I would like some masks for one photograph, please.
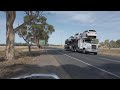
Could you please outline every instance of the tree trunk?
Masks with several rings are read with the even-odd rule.
[[[25,41],[26,41],[28,48],[29,52],[31,52],[31,44],[29,44],[30,42],[25,39],[23,35],[22,37],[24,40]]]
[[[40,41],[38,38],[37,44],[39,49],[42,49],[42,45],[41,47],[39,40]]]
[[[15,35],[13,27],[13,24],[16,17],[16,11],[7,11],[6,14],[6,57],[4,57],[8,60],[13,60],[15,56],[14,49],[14,43]]]
[[[28,47],[30,53],[31,51],[31,44],[28,43]]]

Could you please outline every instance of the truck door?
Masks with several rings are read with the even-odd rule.
[[[78,45],[79,49],[82,49],[82,45],[83,47],[82,43],[83,43],[82,39],[79,39],[78,41]]]

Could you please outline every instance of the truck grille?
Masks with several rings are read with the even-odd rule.
[[[92,49],[96,49],[96,45],[92,45]]]

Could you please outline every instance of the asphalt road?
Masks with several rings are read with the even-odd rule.
[[[62,49],[51,48],[47,48],[47,50],[48,54],[53,55],[60,64],[60,68],[61,66],[69,75],[72,79],[120,79],[120,59],[119,57],[107,56],[107,55],[105,56],[101,55],[85,54],[80,53],[76,52],[69,51],[65,51]]]

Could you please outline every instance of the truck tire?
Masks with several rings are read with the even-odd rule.
[[[77,48],[75,47],[74,46],[74,51],[77,52]]]
[[[86,50],[84,49],[81,51],[85,54],[86,54]]]
[[[77,52],[76,48],[74,51]]]
[[[93,54],[96,55],[97,55],[97,51],[96,53]]]

